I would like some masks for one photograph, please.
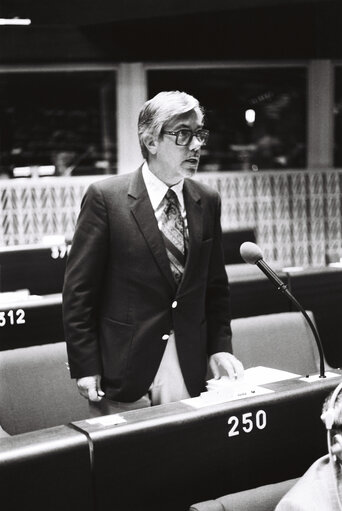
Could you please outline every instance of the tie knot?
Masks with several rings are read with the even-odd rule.
[[[175,192],[175,191],[170,188],[169,188],[165,196],[168,202],[176,204],[178,205],[178,198]]]
[[[168,217],[171,215],[171,216],[175,216],[180,215],[180,206],[177,195],[176,194],[170,187],[165,195],[165,212]]]

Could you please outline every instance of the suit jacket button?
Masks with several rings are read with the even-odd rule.
[[[162,337],[162,340],[166,340],[165,341],[169,339],[169,335],[168,334],[164,334]]]
[[[173,300],[172,307],[174,309],[178,306],[178,302],[175,300],[174,302]]]

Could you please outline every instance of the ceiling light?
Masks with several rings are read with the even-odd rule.
[[[0,25],[14,25],[27,26],[31,24],[31,20],[27,18],[7,18],[9,19],[4,18],[0,18]]]

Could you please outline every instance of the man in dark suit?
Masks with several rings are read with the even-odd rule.
[[[197,171],[201,148],[207,141],[208,133],[203,126],[203,112],[197,100],[186,93],[173,91],[159,94],[144,104],[139,117],[138,130],[140,143],[145,162],[136,172],[104,179],[90,186],[83,200],[67,265],[63,294],[63,313],[71,376],[75,378],[81,394],[90,400],[93,414],[103,414],[155,404],[160,404],[198,395],[204,390],[208,363],[214,376],[225,374],[234,379],[243,374],[242,364],[231,353],[229,289],[223,258],[220,221],[221,207],[218,192],[190,179]]]

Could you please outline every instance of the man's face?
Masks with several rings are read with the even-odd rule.
[[[183,129],[188,129],[194,132],[203,127],[203,115],[199,109],[195,109],[191,111],[172,118],[169,122],[165,124],[156,145],[156,152],[154,156],[155,169],[158,171],[158,177],[170,186],[179,182],[182,178],[193,176],[197,170],[200,157],[201,145],[197,138],[193,137],[187,146],[176,145],[176,136],[165,133],[163,131],[177,131]]]

